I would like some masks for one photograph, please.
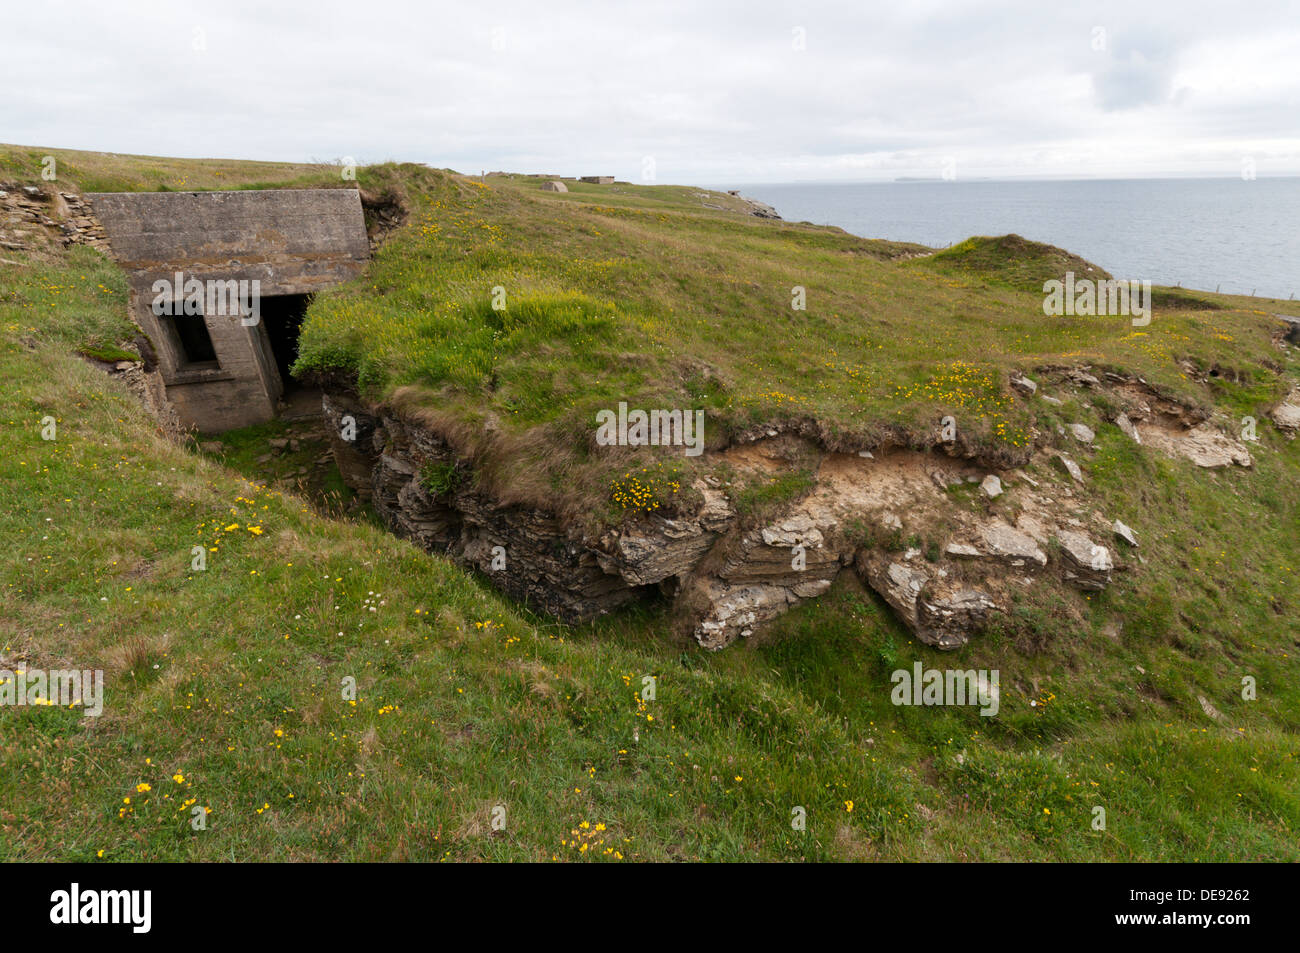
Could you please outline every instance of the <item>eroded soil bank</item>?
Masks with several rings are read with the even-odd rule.
[[[472,463],[457,454],[447,436],[390,408],[371,406],[337,387],[324,395],[325,426],[344,482],[367,498],[392,532],[480,571],[498,588],[567,622],[585,621],[639,599],[667,599],[677,632],[715,650],[749,635],[792,606],[828,591],[839,572],[851,572],[883,598],[920,641],[945,650],[960,647],[1013,604],[1018,591],[1045,584],[1082,592],[1103,589],[1117,572],[1141,571],[1137,531],[1089,491],[1086,469],[1097,433],[1085,423],[1036,434],[1021,466],[995,466],[937,432],[926,451],[895,445],[849,451],[827,449],[806,433],[759,427],[717,453],[715,473],[694,480],[695,511],[667,516],[644,512],[594,532],[545,508],[503,502],[480,490]],[[1046,370],[1042,386],[1025,378],[1011,380],[1018,399],[1060,404],[1047,389],[1097,403],[1094,426],[1115,427],[1139,444],[1206,468],[1251,467],[1251,453],[1203,411],[1183,407],[1136,378],[1091,373],[1089,367]],[[790,471],[796,459],[814,474],[806,491],[757,515],[736,509],[739,488]]]

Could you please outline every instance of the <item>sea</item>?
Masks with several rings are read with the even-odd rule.
[[[897,181],[884,183],[750,184],[738,188],[743,195],[771,204],[785,220],[834,225],[861,237],[907,241],[943,248],[971,236],[1013,233],[1065,249],[1105,268],[1116,277],[1205,290],[1285,299],[1300,298],[1300,177],[1198,179]]]

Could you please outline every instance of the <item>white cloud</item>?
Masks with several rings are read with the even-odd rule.
[[[1300,174],[1300,19],[1285,0],[1255,4],[1248,15],[1216,2],[1102,2],[1082,11],[1026,0],[788,5],[770,0],[717,4],[671,0],[649,5],[493,0],[477,4],[406,2],[135,2],[130,5],[45,0],[9,9],[0,43],[0,138],[24,144],[158,154],[300,160],[316,158],[407,159],[472,171],[498,169],[639,177],[643,156],[655,156],[659,181],[727,182],[875,178],[936,174],[946,156],[955,156],[963,175],[1233,174],[1245,154],[1257,155],[1260,174]]]

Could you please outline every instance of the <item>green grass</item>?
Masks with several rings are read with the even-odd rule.
[[[429,463],[421,473],[421,484],[434,495],[446,495],[452,493],[459,487],[461,475],[457,470],[454,463]]]
[[[123,361],[140,361],[140,355],[136,352],[112,345],[106,346],[99,346],[89,345],[83,347],[78,351],[83,355],[105,363],[111,363]]]
[[[4,859],[195,859],[532,859],[605,857],[606,846],[626,858],[834,856],[838,789],[887,795],[886,772],[857,765],[840,727],[804,701],[757,681],[714,677],[705,658],[684,669],[674,648],[629,645],[525,618],[459,570],[367,525],[326,520],[296,499],[252,485],[220,465],[157,437],[149,419],[114,381],[67,354],[58,322],[35,322],[22,295],[7,299],[0,370],[11,383],[0,400],[5,458],[0,464],[0,609],[10,624],[0,648],[6,661],[47,668],[73,663],[107,670],[107,713],[92,725],[73,710],[0,710]],[[825,755],[816,771],[768,770],[785,758],[778,722],[787,722]],[[825,833],[797,839],[766,801],[777,793],[826,819]],[[642,706],[627,680],[659,674],[658,701]],[[212,808],[208,830],[192,831],[188,823],[193,805]],[[490,809],[500,802],[509,814],[505,833],[490,832]],[[341,684],[350,675],[360,687],[355,707],[342,698]],[[41,440],[40,419],[58,419],[57,440]],[[78,290],[78,274],[49,273],[51,282]],[[191,569],[195,544],[208,549],[206,571]]]
[[[736,494],[735,507],[740,516],[756,521],[763,514],[773,512],[785,503],[793,502],[815,486],[815,474],[811,469],[802,468],[783,472],[764,482],[754,483],[744,487]]]
[[[1020,462],[1025,456],[1035,408],[1005,395],[1011,371],[1082,362],[1127,369],[1195,405],[1209,400],[1179,363],[1249,369],[1255,415],[1284,388],[1270,334],[1279,322],[1267,312],[1294,310],[1294,303],[1165,292],[1158,320],[1137,329],[1124,317],[1043,316],[1042,281],[1087,264],[1065,252],[1017,239],[975,239],[929,258],[894,261],[904,250],[827,229],[704,209],[697,189],[636,186],[577,186],[568,194],[544,193],[527,177],[468,178],[404,166],[381,170],[405,190],[413,220],[381,249],[365,279],[316,295],[305,321],[297,374],[344,372],[374,401],[398,394],[404,409],[426,408],[491,484],[493,474],[515,474],[522,454],[535,480],[493,489],[576,514],[597,513],[612,478],[666,451],[592,455],[588,439],[596,412],[627,400],[630,406],[705,409],[708,446],[723,447],[739,431],[770,422],[808,423],[841,444],[870,446],[899,433],[924,434],[951,413],[969,447],[992,459]],[[489,419],[503,436],[494,442],[480,439]],[[796,286],[804,289],[807,310],[791,309]],[[1221,310],[1204,310],[1202,299],[1214,298]]]
[[[1098,425],[1097,449],[1087,462],[1090,491],[1139,532],[1141,557],[1106,592],[1066,600],[1047,586],[1029,591],[999,627],[952,655],[918,645],[881,602],[844,573],[826,596],[793,609],[764,634],[715,655],[671,640],[663,610],[635,608],[584,626],[559,626],[508,603],[472,576],[358,519],[328,519],[304,499],[248,481],[277,426],[226,435],[220,459],[166,441],[120,383],[76,355],[129,345],[125,280],[95,251],[0,269],[0,666],[104,668],[107,710],[97,721],[55,708],[0,708],[0,859],[16,860],[366,860],[591,859],[1184,860],[1300,860],[1300,773],[1297,769],[1300,449],[1262,421],[1254,471],[1206,472],[1133,446],[1079,399],[1053,411],[1008,402],[1002,384],[1009,369],[1086,360],[1133,370],[1199,403],[1242,415],[1273,397],[1296,364],[1269,344],[1264,302],[1212,296],[1224,310],[1168,312],[1145,329],[1042,318],[1040,299],[974,272],[890,259],[894,252],[828,229],[754,221],[693,206],[692,189],[588,186],[555,197],[522,180],[480,184],[431,169],[360,170],[362,182],[405,189],[414,219],[383,248],[364,281],[316,297],[303,341],[303,368],[352,370],[371,388],[472,433],[490,411],[506,428],[498,466],[524,469],[533,453],[555,492],[590,496],[603,520],[619,518],[611,484],[621,479],[633,510],[689,486],[692,461],[640,453],[594,463],[583,449],[589,411],[627,398],[647,406],[702,406],[722,430],[751,420],[808,415],[853,434],[957,412],[990,444],[1016,447],[1020,428],[1076,420]],[[913,664],[999,670],[1001,712],[893,706],[889,673]],[[741,491],[756,511],[805,491],[799,475]],[[1202,385],[1183,377],[1179,359],[1240,372]],[[95,173],[148,187],[148,168],[124,161]],[[809,312],[789,312],[790,285],[809,288]],[[258,181],[293,180],[293,167],[250,170]],[[190,828],[193,807],[212,808],[206,831]],[[203,166],[170,159],[176,175],[206,175]],[[791,830],[793,808],[807,809],[808,831]],[[490,307],[495,285],[507,288],[507,311]],[[645,675],[657,677],[655,701],[639,697]],[[1257,680],[1258,699],[1241,698],[1243,676]],[[42,440],[44,417],[57,419],[57,439]],[[194,546],[205,547],[207,569],[192,570]],[[1203,714],[1198,695],[1224,714],[1222,723]],[[505,830],[490,826],[495,806],[506,807]],[[1106,809],[1106,831],[1093,830],[1094,807]]]
[[[35,184],[46,182],[46,169],[52,170],[55,178],[47,183],[72,191],[90,192],[137,191],[192,191],[276,187],[325,187],[350,183],[342,175],[344,167],[336,164],[300,164],[214,159],[181,159],[0,144],[0,179]],[[47,156],[54,159],[53,166],[46,162]]]

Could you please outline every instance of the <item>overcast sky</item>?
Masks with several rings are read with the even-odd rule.
[[[828,3],[690,2],[397,2],[393,0],[225,0],[221,2],[36,0],[6,5],[0,47],[0,142],[146,154],[296,160],[412,160],[456,169],[615,175],[626,180],[711,184],[939,176],[947,166],[959,177],[1054,176],[1239,175],[1248,156],[1260,176],[1300,174],[1300,3],[1171,0],[1107,2],[908,0]]]

